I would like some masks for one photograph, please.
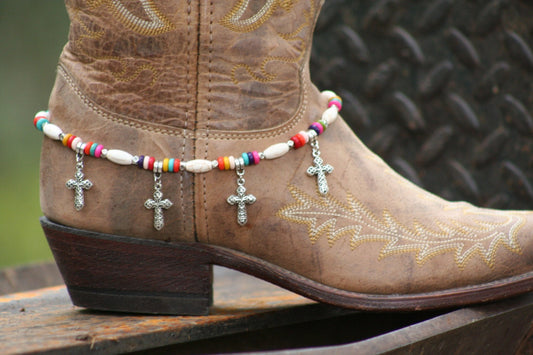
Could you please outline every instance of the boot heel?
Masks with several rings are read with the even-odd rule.
[[[98,310],[159,314],[186,315],[207,315],[212,304],[212,265],[208,263],[208,255],[193,244],[185,243],[169,243],[110,235],[85,231],[56,224],[43,217],[40,221],[73,303],[78,306]]]

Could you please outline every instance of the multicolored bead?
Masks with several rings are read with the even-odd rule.
[[[330,98],[328,102],[328,108],[335,106],[338,108],[338,111],[341,111],[342,109],[343,102],[341,98],[339,96],[335,96],[331,98]]]
[[[225,170],[224,161],[224,157],[220,157],[217,159],[218,165],[218,169],[222,171]]]
[[[139,156],[137,162],[137,166],[141,169],[145,168],[144,167],[144,160],[145,156],[144,155],[140,155],[142,156]]]
[[[169,160],[168,158],[164,158],[163,162],[162,163],[162,171],[164,172],[168,172],[169,170]]]
[[[40,131],[43,131],[43,126],[47,123],[49,123],[49,120],[50,116],[48,111],[39,111],[34,118],[33,122],[35,127]]]
[[[241,155],[244,162],[245,167],[250,165],[249,157],[247,153],[242,153],[242,155]]]
[[[317,134],[317,135],[321,135],[323,133],[324,129],[324,127],[320,124],[317,122],[315,122],[309,126],[309,130],[310,129],[314,130]]]
[[[305,140],[303,141],[302,142],[301,138],[297,135],[294,136],[289,139],[294,142],[294,149],[298,149],[305,145]]]

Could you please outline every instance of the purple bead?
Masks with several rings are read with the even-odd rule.
[[[248,152],[247,154],[249,159],[250,165],[255,165],[255,160],[252,152]]]
[[[322,133],[320,128],[314,123],[310,125],[309,129],[315,130],[314,131],[318,134],[316,135],[320,135]]]
[[[142,169],[143,168],[144,156],[145,155],[141,155],[139,158],[138,162],[137,163],[138,167]]]

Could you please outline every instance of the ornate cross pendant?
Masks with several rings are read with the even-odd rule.
[[[89,180],[84,180],[83,167],[84,167],[83,160],[83,154],[78,152],[76,154],[76,166],[75,179],[71,179],[66,182],[66,187],[69,189],[74,190],[74,205],[76,210],[79,211],[84,207],[84,190],[89,190],[94,184]]]
[[[161,173],[154,173],[154,190],[153,199],[149,199],[145,201],[144,206],[148,209],[154,209],[154,228],[159,231],[163,228],[164,224],[164,220],[163,209],[168,209],[174,204],[168,199],[163,200],[162,186],[161,179]]]
[[[237,215],[237,220],[238,224],[242,226],[247,223],[247,214],[246,205],[256,202],[256,197],[252,195],[246,195],[246,189],[244,186],[245,182],[244,178],[244,169],[238,169],[237,173],[239,177],[237,181],[238,186],[236,191],[237,195],[232,195],[228,197],[227,202],[231,205],[237,205],[238,210]]]
[[[320,194],[325,195],[329,193],[329,187],[327,182],[326,175],[332,173],[334,169],[331,165],[328,164],[324,165],[324,163],[320,156],[318,142],[316,139],[311,142],[312,149],[313,147],[314,166],[309,167],[307,170],[307,174],[310,176],[317,176],[317,180],[318,188]]]

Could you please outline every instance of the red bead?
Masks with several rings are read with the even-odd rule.
[[[93,142],[88,142],[85,147],[84,150],[85,155],[90,155],[90,151],[91,147],[93,144]]]
[[[302,145],[301,141],[297,136],[293,136],[291,139],[294,143],[294,148],[297,149],[301,147],[302,147]]]
[[[219,170],[225,170],[225,168],[224,157],[220,157],[217,159],[218,165]]]
[[[151,170],[152,172],[154,164],[155,160],[155,157],[150,157],[148,165],[148,170]]]
[[[304,136],[300,133],[299,133],[296,135],[300,140],[303,147],[306,143],[306,140]]]
[[[72,149],[71,145],[73,140],[78,137],[74,135],[73,135],[69,137],[67,143],[67,147],[71,148]]]
[[[173,173],[174,172],[176,173],[179,172],[181,163],[179,159],[176,158],[174,161]]]
[[[48,117],[44,115],[36,115],[33,121],[34,126],[37,127],[37,122],[41,119],[47,119],[48,121]]]

